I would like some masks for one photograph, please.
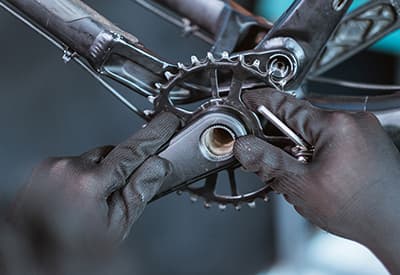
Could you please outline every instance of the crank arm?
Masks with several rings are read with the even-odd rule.
[[[236,138],[247,135],[248,131],[245,127],[242,120],[228,111],[215,111],[215,110],[206,114],[189,124],[173,138],[166,149],[158,155],[167,160],[172,164],[173,172],[166,180],[159,192],[153,200],[155,200],[188,185],[229,167],[236,163],[233,153],[234,142]]]
[[[329,39],[344,16],[353,1],[349,0],[331,0],[327,1],[313,0],[296,0],[282,17],[275,23],[273,27],[255,49],[261,52],[275,46],[275,41],[282,39],[290,39],[295,41],[304,53],[304,56],[295,56],[299,65],[295,74],[292,78],[286,81],[284,90],[294,90],[298,88],[305,78],[314,62],[318,57]],[[280,69],[282,62],[278,60],[279,63],[271,70],[271,74],[275,74],[275,77],[279,77],[283,73]]]
[[[367,48],[388,34],[400,28],[400,0],[374,0],[364,5],[345,17],[329,41],[321,56],[317,59],[312,71],[313,76],[319,75],[339,64],[361,51]]]
[[[160,198],[172,192],[181,190],[187,186],[221,171],[240,166],[234,156],[233,151],[235,140],[240,137],[248,135],[256,135],[274,145],[282,148],[292,144],[291,140],[293,135],[287,137],[277,136],[265,136],[263,132],[258,130],[261,125],[257,121],[257,126],[250,122],[249,118],[237,108],[216,104],[206,108],[198,115],[194,115],[193,119],[173,138],[164,150],[158,154],[160,157],[168,160],[171,164],[173,173],[168,177],[158,193],[153,200]],[[308,148],[296,146],[292,148],[298,150],[291,153],[300,161],[305,162],[310,159],[310,153]],[[256,113],[253,118],[257,118]],[[295,141],[295,145],[299,144]]]

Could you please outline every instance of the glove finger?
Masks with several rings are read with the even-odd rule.
[[[107,201],[108,205],[108,229],[110,233],[115,239],[119,241],[123,240],[127,233],[126,233],[128,225],[126,218],[127,207],[122,195],[122,190],[118,190],[111,194]]]
[[[109,217],[113,228],[120,226],[125,227],[123,239],[125,238],[134,222],[138,219],[143,212],[148,202],[154,197],[166,178],[170,175],[172,169],[171,164],[166,160],[155,156],[150,158],[133,174],[128,183],[124,188],[118,191],[121,195],[113,198],[115,199],[110,206],[110,213]],[[123,211],[123,215],[121,215],[121,210]]]
[[[276,180],[271,184],[271,188],[275,191],[283,195],[286,201],[290,204],[294,206],[296,206],[303,205],[305,200],[304,196],[305,192],[306,191],[294,182],[290,180],[280,179],[282,180]]]
[[[124,194],[129,194],[129,192],[137,193],[141,195],[142,200],[146,203],[150,201],[156,194],[166,179],[172,172],[172,164],[168,160],[161,158],[157,156],[153,156],[146,161],[133,175],[129,180],[128,185],[124,189]]]
[[[246,136],[238,139],[235,144],[234,151],[235,156],[242,165],[245,168],[249,171],[257,174],[265,181],[274,178],[279,178],[286,177],[289,175],[299,175],[303,174],[306,167],[284,151],[254,136]]]
[[[91,162],[98,164],[99,163],[115,148],[115,146],[109,145],[105,146],[104,146],[96,148],[84,153],[80,156],[81,159],[90,161]]]
[[[273,113],[277,116],[291,128],[305,139],[309,144],[314,144],[322,132],[324,123],[322,121],[327,116],[325,112],[313,106],[308,102],[294,98],[272,89],[263,89],[244,93],[242,98],[246,105],[256,113],[259,106],[263,105],[269,109]]]
[[[105,182],[110,186],[106,186],[108,194],[116,190],[125,185],[126,181],[137,168],[150,156],[156,154],[161,147],[173,136],[180,124],[179,119],[174,115],[170,113],[163,113],[150,122],[147,126],[139,131],[127,140],[114,148],[102,162],[102,168],[106,175],[111,177],[111,179]]]

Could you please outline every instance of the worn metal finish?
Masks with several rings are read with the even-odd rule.
[[[257,109],[260,114],[271,123],[276,127],[286,136],[292,141],[293,141],[296,146],[292,148],[292,152],[299,161],[304,163],[308,163],[312,157],[313,151],[312,146],[307,143],[304,139],[297,134],[291,129],[281,120],[267,108],[261,104]]]

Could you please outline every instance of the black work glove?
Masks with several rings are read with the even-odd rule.
[[[16,201],[16,209],[13,219],[23,223],[27,213],[32,207],[43,211],[43,215],[51,215],[55,223],[63,224],[68,223],[68,227],[59,229],[69,231],[72,222],[78,227],[84,227],[86,223],[96,224],[97,231],[102,227],[115,240],[121,240],[127,236],[132,225],[142,213],[146,205],[158,191],[166,177],[171,173],[171,167],[169,162],[154,155],[172,136],[178,128],[179,122],[177,117],[169,113],[163,113],[123,143],[115,147],[109,146],[94,149],[78,157],[62,158],[54,158],[43,162],[34,172],[30,181]]]
[[[264,105],[309,143],[316,147],[312,163],[303,164],[282,150],[253,136],[241,138],[235,144],[235,156],[245,168],[256,173],[264,180],[275,179],[271,185],[274,190],[284,195],[288,202],[294,205],[297,211],[316,225],[330,232],[359,242],[367,246],[376,253],[392,272],[400,275],[400,269],[397,254],[400,248],[400,187],[400,154],[373,114],[367,113],[349,113],[325,111],[316,108],[307,103],[268,89],[244,93],[243,99],[247,106],[256,112],[258,106]]]

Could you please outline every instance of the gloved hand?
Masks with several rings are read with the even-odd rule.
[[[243,94],[243,99],[247,106],[256,112],[258,106],[264,105],[309,143],[316,147],[312,162],[308,164],[301,163],[285,152],[264,141],[253,136],[243,137],[235,143],[235,156],[246,169],[257,174],[264,180],[273,179],[272,188],[279,193],[283,194],[299,213],[316,225],[330,232],[359,242],[367,246],[376,253],[392,272],[400,275],[400,268],[397,254],[400,249],[400,181],[400,154],[373,114],[365,113],[348,113],[319,110],[308,103],[271,90],[259,90]]]
[[[129,232],[132,225],[142,213],[146,205],[156,193],[163,183],[164,179],[171,173],[171,167],[169,162],[154,155],[172,136],[177,130],[179,123],[178,118],[169,113],[163,113],[123,143],[115,147],[109,146],[94,149],[78,157],[49,159],[41,164],[34,172],[30,181],[16,201],[15,213],[13,219],[20,222],[26,222],[26,213],[30,211],[32,207],[43,211],[43,215],[52,215],[53,223],[66,225],[70,228],[72,223],[79,227],[85,223],[96,224],[97,229],[102,226],[114,240],[122,240]],[[68,231],[68,227],[59,229]]]

